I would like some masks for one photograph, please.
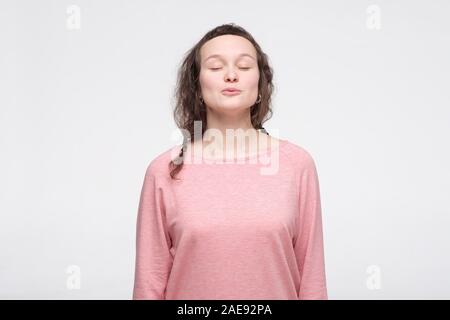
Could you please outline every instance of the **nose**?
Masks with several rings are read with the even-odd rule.
[[[226,82],[230,81],[234,81],[233,82],[237,80],[237,73],[233,70],[235,69],[232,68],[228,69],[228,70],[225,75],[225,80]]]

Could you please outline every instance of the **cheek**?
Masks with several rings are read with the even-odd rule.
[[[258,88],[259,80],[259,72],[253,72],[255,73],[248,74],[244,77],[241,77],[242,82],[244,82],[246,87],[250,88],[248,89],[253,89]]]
[[[217,76],[213,74],[206,72],[200,72],[199,81],[201,86],[203,90],[212,90],[219,86],[220,84],[220,82]]]

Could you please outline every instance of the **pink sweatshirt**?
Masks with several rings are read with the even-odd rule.
[[[182,181],[172,181],[169,174],[168,162],[176,155],[182,146],[176,146],[160,154],[148,165],[142,187],[137,218],[135,273],[133,299],[241,300],[274,299],[327,299],[321,207],[318,177],[313,158],[305,149],[287,140],[280,140],[279,145],[256,154],[218,163],[205,162],[193,163],[193,159],[201,161],[197,155],[187,159],[177,177]]]

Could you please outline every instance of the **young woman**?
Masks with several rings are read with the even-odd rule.
[[[287,140],[277,139],[269,135],[262,125],[271,115],[272,73],[267,56],[249,33],[235,24],[225,24],[210,30],[187,54],[179,71],[176,93],[175,120],[185,138],[182,146],[176,146],[158,155],[147,167],[141,193],[137,220],[135,277],[133,299],[266,299],[327,299],[320,195],[318,177],[314,160],[305,149]],[[240,141],[236,148],[235,139]]]

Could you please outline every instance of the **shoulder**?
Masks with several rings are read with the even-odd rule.
[[[316,166],[313,154],[307,148],[292,141],[284,139],[284,146],[281,150],[284,155],[291,164],[297,169],[302,171],[305,169],[315,169]]]
[[[156,155],[153,159],[151,159],[147,165],[146,171],[146,175],[155,177],[160,176],[165,176],[170,174],[170,169],[169,165],[171,161],[175,159],[179,154],[181,150],[182,146],[180,145],[176,145],[164,150]]]

